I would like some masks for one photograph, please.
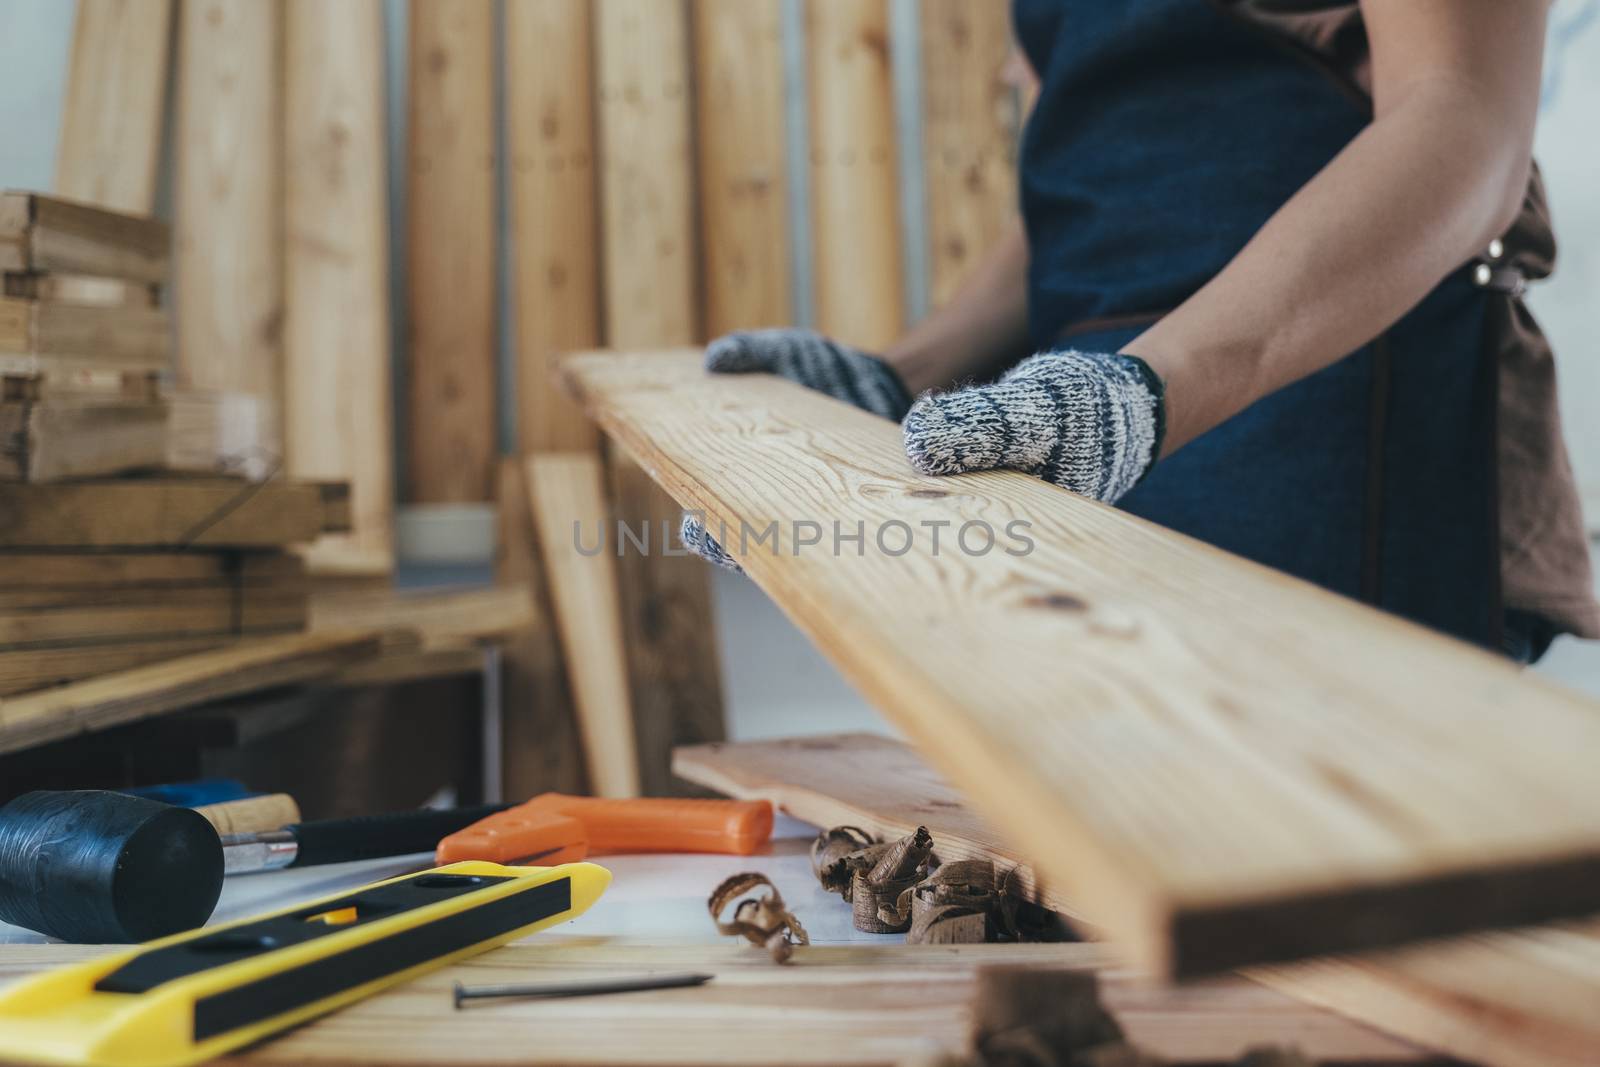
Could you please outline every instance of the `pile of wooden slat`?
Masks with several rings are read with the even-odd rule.
[[[348,503],[342,486],[280,481],[266,483],[204,478],[132,478],[39,485],[0,483],[0,697],[224,646],[240,638],[300,631],[308,627],[308,589],[301,560],[288,546],[311,542],[324,531],[348,529]]]
[[[170,232],[162,222],[29,193],[0,193],[0,271],[4,271],[4,296],[0,298],[0,480],[40,482],[164,465],[168,408],[158,393],[156,375],[169,364],[170,334],[167,316],[158,304],[168,272]]]

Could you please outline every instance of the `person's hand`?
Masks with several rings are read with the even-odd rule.
[[[1138,483],[1159,455],[1164,424],[1164,385],[1146,363],[1137,357],[1078,351],[1059,351],[1035,355],[1017,365],[996,383],[925,396],[913,405],[903,422],[904,443],[913,467],[926,474],[945,475],[1001,468],[1019,470],[1093,499],[1113,503]]]
[[[871,412],[897,422],[905,416],[913,401],[895,370],[877,357],[804,329],[772,329],[728,334],[712,342],[706,350],[705,367],[712,373],[771,373]],[[684,515],[681,532],[684,545],[702,558],[736,572],[739,566],[693,515]]]

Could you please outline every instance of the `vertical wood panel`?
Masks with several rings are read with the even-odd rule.
[[[1012,47],[1008,5],[973,3],[968,0],[922,0],[919,4],[923,78],[923,142],[927,192],[932,306],[938,307],[947,301],[983,254],[995,243],[1017,211],[1016,142],[1019,118],[1016,92],[1005,76]]]
[[[533,521],[545,563],[569,679],[575,696],[589,779],[596,795],[615,797],[637,796],[640,792],[640,771],[629,696],[629,672],[624,647],[624,630],[618,607],[620,602],[605,495],[604,470],[600,458],[592,453],[543,453],[528,457],[526,471]],[[580,553],[574,537],[581,531],[587,548],[598,534],[604,547],[593,555]]]
[[[282,219],[282,7],[253,0],[186,0],[181,9],[179,130],[177,140],[176,328],[181,379],[197,388],[248,392],[262,399],[264,447],[282,453],[283,224]]]
[[[315,572],[386,573],[393,565],[393,492],[388,278],[389,266],[381,0],[290,0],[286,10],[286,215],[285,444],[287,471],[294,477],[350,482],[353,532],[323,537],[311,550],[308,561]]]
[[[535,611],[535,623],[504,643],[502,653],[503,675],[503,709],[502,771],[505,797],[517,801],[548,791],[582,794],[587,791],[584,757],[571,690],[561,658],[549,588],[539,562],[540,554],[522,461],[509,457],[500,462],[497,499],[500,532],[496,565],[496,581],[527,584]]]
[[[552,380],[554,362],[562,353],[594,347],[599,343],[599,282],[592,71],[591,6],[589,0],[508,0],[506,7],[506,57],[508,128],[516,274],[518,430],[523,451],[592,449],[597,441],[592,425]]]
[[[615,346],[689,344],[699,340],[699,260],[694,247],[694,184],[691,136],[688,8],[683,0],[595,0],[606,343]],[[641,777],[644,790],[653,796],[679,791],[670,774],[670,749],[675,740],[724,737],[720,683],[707,566],[693,557],[666,554],[662,527],[675,534],[679,510],[629,458],[615,450],[610,454],[611,495],[615,516],[634,530],[650,529],[650,555],[629,549],[617,561]]]
[[[464,503],[490,500],[496,456],[495,269],[495,147],[493,113],[493,4],[488,0],[429,0],[411,5],[409,68],[409,185],[407,218],[410,330],[408,457],[409,500],[420,503]]]
[[[699,340],[696,281],[699,271],[694,241],[687,12],[682,0],[596,0],[595,4],[606,310],[606,343],[623,347],[687,344]]]
[[[172,5],[170,0],[78,0],[54,185],[61,195],[121,211],[145,214],[153,212],[164,115]]]
[[[707,336],[716,336],[735,329],[787,325],[792,322],[791,257],[785,126],[785,97],[780,0],[694,0],[695,68]]]
[[[846,342],[877,350],[886,346],[900,334],[904,325],[902,264],[899,229],[899,191],[887,0],[807,0],[808,89],[811,114],[816,306],[819,329]]]

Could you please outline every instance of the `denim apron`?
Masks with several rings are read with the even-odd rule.
[[[1221,271],[1265,222],[1370,122],[1370,105],[1289,45],[1206,0],[1015,0],[1016,33],[1043,84],[1022,145],[1021,198],[1030,244],[1030,328],[1037,347],[1115,351]],[[1501,640],[1494,476],[1494,374],[1483,342],[1486,295],[1465,265],[1382,338],[1335,364],[1260,401],[1164,460],[1119,505],[1127,511],[1248,558],[1462,638],[1498,648]]]

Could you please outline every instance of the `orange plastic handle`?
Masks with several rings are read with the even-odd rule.
[[[436,858],[442,864],[468,859],[505,863],[525,860],[545,865],[579,860],[588,855],[649,852],[688,852],[750,854],[770,839],[773,823],[773,809],[767,801],[659,798],[619,799],[579,797],[550,793],[489,817],[441,841]]]

